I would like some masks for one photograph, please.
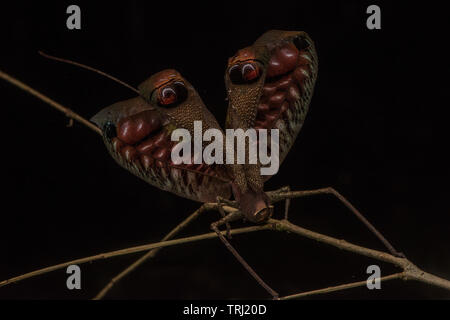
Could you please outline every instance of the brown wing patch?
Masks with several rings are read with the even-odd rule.
[[[287,111],[295,108],[295,104],[307,90],[307,82],[311,76],[310,64],[312,60],[307,52],[303,52],[298,50],[293,43],[288,43],[283,46],[274,49],[268,64],[266,81],[264,85],[256,117],[255,129],[264,128],[274,128],[277,120],[287,116]]]
[[[219,195],[225,198],[229,198],[231,194],[227,173],[221,166],[201,164],[185,164],[175,165],[171,159],[171,152],[176,143],[170,140],[170,136],[172,125],[156,110],[146,110],[135,114],[121,118],[115,126],[115,134],[105,136],[105,143],[114,159],[122,166],[134,174],[159,188],[193,200],[204,202],[214,202]]]
[[[255,129],[279,129],[279,155],[281,164],[295,140],[302,126],[308,110],[317,74],[317,58],[314,47],[311,41],[301,38],[294,38],[290,40],[281,40],[277,42],[270,42],[270,58],[267,64],[266,77],[258,107],[254,125]]]

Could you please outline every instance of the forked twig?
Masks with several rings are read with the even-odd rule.
[[[148,244],[118,250],[99,254],[69,261],[48,267],[40,269],[18,276],[0,282],[0,287],[26,279],[61,269],[74,264],[78,265],[94,261],[101,260],[124,255],[146,251],[154,249],[178,245],[185,243],[189,243],[218,237],[216,232],[211,232],[204,234],[194,236]],[[237,235],[243,233],[247,233],[264,230],[268,230],[272,227],[269,224],[261,226],[253,226],[231,230],[232,235]],[[223,234],[227,232],[224,230]]]
[[[402,280],[415,280],[450,290],[450,281],[425,272],[416,266],[405,257],[397,257],[388,253],[356,245],[341,239],[338,239],[325,235],[297,226],[285,220],[280,220],[270,219],[268,223],[272,223],[274,229],[281,231],[288,231],[308,238],[314,240],[334,246],[340,249],[393,264],[403,269],[402,276]]]
[[[233,255],[257,282],[261,286],[271,295],[273,299],[279,299],[279,294],[268,285],[254,270],[245,260],[222,234],[218,228],[219,226],[224,224],[227,225],[227,235],[230,235],[231,230],[228,223],[238,218],[243,218],[242,213],[236,209],[218,221],[211,224],[211,229],[215,231],[222,242]],[[224,208],[219,204],[218,210],[224,213],[225,208]]]
[[[400,278],[404,280],[414,280],[450,290],[450,281],[423,271],[405,257],[399,257],[388,253],[367,248],[309,230],[295,225],[286,220],[268,219],[267,224],[231,230],[231,234],[235,235],[239,234],[265,230],[286,231],[337,247],[337,248],[393,264],[401,268],[402,272],[379,278],[384,281]],[[163,241],[100,254],[70,261],[34,271],[15,277],[0,282],[0,287],[66,267],[73,264],[81,264],[107,258],[145,251],[150,251],[134,263],[111,281],[96,297],[101,298],[115,283],[142,263],[155,255],[158,251],[152,249],[159,249],[164,247],[178,245],[217,237],[219,235],[224,235],[227,231],[217,232],[215,232],[172,240]],[[0,78],[1,78],[42,100],[72,119],[76,120],[101,135],[101,130],[96,126],[74,112],[33,89],[27,85],[5,73],[0,70]],[[361,281],[317,290],[303,292],[281,297],[284,300],[348,289],[364,285],[367,281]],[[163,238],[170,239],[200,214],[204,210],[217,209],[216,204],[205,204]],[[278,195],[279,199],[272,199],[276,201],[305,195],[305,191],[289,191]],[[345,198],[343,203],[353,211],[351,204],[347,205]],[[392,246],[387,245],[388,249],[394,252]],[[231,212],[236,210],[228,207],[227,211]]]
[[[400,278],[404,280],[414,280],[446,289],[450,291],[450,281],[428,273],[419,268],[406,258],[396,257],[388,253],[367,248],[309,230],[295,225],[285,220],[270,219],[267,223],[263,225],[231,230],[231,234],[235,235],[263,230],[286,231],[337,247],[337,248],[393,264],[401,268],[403,272],[381,278],[380,279],[388,280]],[[81,264],[93,261],[145,251],[152,249],[178,245],[217,237],[216,232],[210,233],[166,241],[158,242],[100,254],[70,261],[31,272],[9,279],[0,282],[0,287],[26,279],[64,268],[73,264]],[[291,299],[310,295],[347,289],[363,285],[364,282],[359,281],[353,283],[317,290],[289,295],[279,299]],[[221,234],[225,235],[227,231],[222,231]]]
[[[149,251],[134,262],[113,278],[110,281],[93,299],[98,300],[102,299],[113,287],[114,285],[141,265],[148,260],[154,257],[158,253],[161,248],[156,248]],[[206,211],[213,209],[216,206],[213,204],[205,203],[198,209],[182,222],[178,225],[165,236],[161,241],[166,241],[171,239],[175,236],[182,230],[186,227],[199,216]]]

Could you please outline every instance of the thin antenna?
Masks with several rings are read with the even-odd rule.
[[[139,94],[139,92],[137,89],[122,81],[117,78],[110,75],[104,72],[89,66],[73,61],[49,55],[41,51],[38,51],[39,54],[44,57],[53,60],[65,63],[74,65],[94,72],[106,77],[130,89]]]

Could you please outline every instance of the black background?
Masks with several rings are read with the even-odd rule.
[[[70,31],[65,27],[69,2],[1,4],[1,69],[88,118],[107,105],[135,96],[130,90],[90,72],[44,59],[37,54],[38,50],[84,63],[110,73],[135,86],[152,74],[166,68],[176,68],[194,85],[211,111],[223,123],[226,107],[223,75],[228,57],[270,29],[301,30],[308,32],[316,44],[319,57],[319,76],[307,120],[298,139],[277,175],[265,185],[268,191],[288,184],[295,190],[333,186],[354,203],[395,246],[426,271],[450,278],[449,226],[447,141],[448,71],[447,30],[443,24],[448,18],[443,8],[429,2],[415,6],[408,2],[395,4],[375,1],[382,9],[382,30],[368,30],[366,8],[373,2],[358,1],[304,1],[264,3],[230,3],[178,4],[174,2],[78,2],[82,11],[82,29]],[[0,80],[2,123],[2,205],[0,227],[0,280],[64,261],[99,253],[157,241],[196,208],[198,204],[159,190],[136,178],[114,163],[97,135],[79,124],[66,128],[67,118],[38,100]],[[107,297],[115,299],[261,299],[269,297],[217,239],[166,249],[117,285]],[[294,235],[266,232],[236,236],[231,242],[264,279],[282,295],[365,279],[367,265],[380,264],[383,276],[398,270],[394,267],[332,248]],[[114,276],[139,256],[135,254],[82,265],[82,290],[67,290],[65,269],[0,288],[0,298],[27,299],[90,299]],[[290,219],[303,227],[377,249],[384,248],[338,201],[328,195],[313,198],[293,200]],[[382,283],[382,290],[369,290],[365,287],[313,297],[319,299],[434,299],[450,298],[449,292],[422,284],[398,281]],[[184,232],[183,236],[209,232],[209,224],[218,219],[218,212],[206,214]],[[281,205],[275,217],[281,217]]]

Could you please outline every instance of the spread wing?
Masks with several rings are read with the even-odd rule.
[[[212,114],[207,110],[194,88],[174,70],[166,70],[151,77],[139,87],[142,96],[116,103],[102,110],[90,120],[95,123],[102,129],[104,142],[109,152],[119,165],[152,185],[161,189],[192,200],[203,202],[215,202],[217,195],[227,199],[231,196],[230,179],[223,167],[214,164],[210,165],[203,164],[176,164],[172,161],[171,152],[177,142],[171,141],[171,135],[174,129],[186,129],[193,135],[193,121],[202,121],[204,131],[208,128],[220,128]]]
[[[318,69],[318,60],[313,42],[305,32],[271,30],[262,35],[252,46],[239,50],[237,54],[230,58],[225,78],[230,102],[227,118],[226,128],[233,128],[239,125],[249,128],[261,129],[279,129],[279,163],[281,164],[292,146],[304,122],[312,96]],[[270,130],[268,130],[268,140],[270,137]],[[270,151],[270,140],[267,144]],[[267,176],[263,178],[267,180],[271,176]]]

